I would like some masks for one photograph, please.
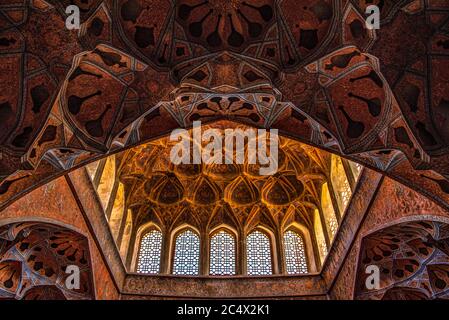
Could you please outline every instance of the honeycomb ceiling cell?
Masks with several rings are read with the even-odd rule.
[[[301,182],[296,179],[296,175],[291,172],[282,172],[269,178],[265,183],[262,190],[262,199],[271,205],[286,205],[292,202],[302,195],[304,188]]]

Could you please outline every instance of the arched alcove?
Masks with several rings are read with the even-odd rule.
[[[0,298],[4,299],[59,300],[78,300],[95,299],[95,294],[89,246],[87,238],[77,232],[58,225],[44,222],[23,222],[8,224],[0,227],[0,279],[4,280],[0,282]],[[79,276],[79,288],[72,287],[71,275]]]

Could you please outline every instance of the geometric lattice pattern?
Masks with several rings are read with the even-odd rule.
[[[306,256],[305,249],[304,241],[302,237],[296,233],[292,231],[288,231],[284,233],[284,247],[287,272],[287,274],[302,274],[308,272],[308,268]]]
[[[314,214],[314,227],[316,242],[317,240],[318,249],[321,261],[322,265],[328,253],[327,245],[324,233],[323,226],[321,221],[321,217],[318,209],[315,209]]]
[[[190,230],[186,230],[177,236],[176,240],[175,251],[173,266],[173,274],[178,275],[199,275],[199,266],[200,244],[199,236]]]
[[[327,256],[328,252],[327,245],[324,238],[320,238],[318,242],[318,247],[320,255],[320,256],[322,260],[321,262],[323,263],[326,256]]]
[[[272,274],[271,247],[270,244],[270,240],[267,235],[259,231],[255,231],[247,236],[247,271],[248,275],[267,275]]]
[[[324,183],[322,186],[321,200],[321,204],[323,212],[328,233],[330,240],[332,241],[338,229],[338,223],[330,195],[330,193],[328,187],[328,183]]]
[[[346,209],[347,206],[351,197],[352,193],[349,183],[345,178],[344,182],[346,183],[342,184],[342,188],[336,192],[337,194],[341,199],[342,204],[344,209]]]
[[[329,220],[327,221],[330,237],[332,239],[333,239],[338,229],[338,223],[336,219],[335,215],[329,215]]]
[[[210,275],[235,275],[235,241],[232,235],[225,231],[221,231],[212,236],[210,246]]]
[[[331,178],[332,184],[341,214],[343,215],[351,197],[352,193],[350,185],[346,175],[346,171],[341,158],[335,155],[332,155]]]
[[[161,255],[162,237],[162,233],[157,230],[151,230],[143,236],[140,245],[140,247],[137,268],[137,272],[140,273],[156,274],[160,272],[160,261]]]

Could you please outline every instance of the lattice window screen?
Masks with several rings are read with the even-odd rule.
[[[138,261],[137,268],[137,272],[140,273],[156,274],[160,272],[160,259],[161,255],[162,235],[161,231],[155,230],[151,230],[143,236],[141,240]]]
[[[186,230],[177,236],[176,241],[175,248],[175,252],[173,266],[173,274],[184,275],[198,275],[199,273],[200,239],[199,241],[199,236],[190,230]]]
[[[335,155],[332,155],[331,176],[332,183],[336,198],[337,198],[339,208],[342,215],[343,215],[351,197],[352,193],[346,174],[343,163],[341,158]]]
[[[269,237],[265,234],[259,231],[255,231],[247,236],[247,271],[248,275],[267,275],[272,274],[271,249]]]
[[[232,235],[225,231],[221,231],[211,236],[210,251],[210,275],[235,275],[235,241]]]
[[[307,273],[308,269],[304,242],[303,238],[295,232],[291,231],[284,232],[284,245],[286,265],[288,274],[300,274]]]
[[[314,229],[319,251],[321,263],[323,263],[328,252],[327,247],[327,245],[322,225],[321,220],[320,214],[318,209],[315,209],[314,214]]]
[[[327,182],[322,185],[321,204],[326,224],[330,241],[332,241],[338,229],[338,223],[330,195]]]

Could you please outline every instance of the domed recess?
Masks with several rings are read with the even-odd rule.
[[[272,158],[270,157],[268,158],[270,162],[267,164],[260,164],[259,160],[258,159],[256,164],[252,164],[246,163],[244,166],[245,173],[253,177],[263,177],[263,176],[260,171],[261,168],[267,168],[271,165],[269,164],[273,161],[276,161],[276,158]],[[284,169],[288,161],[288,158],[286,154],[283,150],[279,148],[277,151],[277,171],[280,171]],[[268,145],[266,149],[269,149]]]
[[[205,168],[205,173],[212,178],[218,180],[223,180],[227,181],[235,179],[241,172],[241,166],[233,163],[234,164],[214,164],[206,165]]]
[[[260,194],[257,188],[247,177],[243,176],[238,176],[232,183],[228,185],[225,191],[225,198],[229,203],[237,205],[249,205],[258,202],[260,198]]]
[[[268,204],[277,206],[289,204],[296,199],[303,193],[304,189],[303,185],[296,177],[294,173],[289,172],[284,174],[278,174],[274,176],[269,178],[262,189],[262,199]]]
[[[238,220],[235,216],[232,209],[228,203],[224,202],[221,204],[217,205],[217,206],[213,212],[208,224],[209,229],[211,230],[220,225],[224,224],[232,227],[236,230],[238,230],[239,226]]]
[[[184,195],[183,187],[181,183],[177,177],[172,173],[168,173],[164,174],[161,174],[155,177],[153,177],[152,182],[154,183],[149,183],[147,190],[150,191],[149,198],[156,203],[164,205],[168,205],[176,203],[182,200]]]
[[[203,169],[201,164],[181,164],[177,165],[174,165],[174,172],[178,175],[183,177],[194,178],[198,177],[201,173]]]
[[[197,181],[193,189],[192,199],[195,204],[202,205],[211,205],[220,200],[221,196],[220,195],[220,189],[216,186],[214,182],[210,181],[207,177],[201,176]]]

